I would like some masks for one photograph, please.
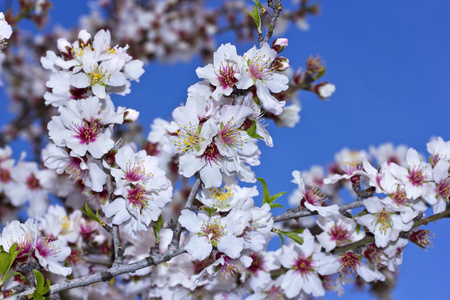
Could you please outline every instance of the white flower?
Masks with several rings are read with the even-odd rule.
[[[281,287],[285,292],[287,297],[291,298],[297,296],[302,291],[307,294],[311,294],[316,297],[325,295],[325,291],[319,275],[329,275],[338,271],[339,267],[338,261],[335,256],[326,255],[320,251],[321,248],[314,243],[314,238],[307,228],[300,236],[303,238],[303,245],[291,244],[290,247],[284,245],[280,250],[279,260],[283,266],[288,269],[281,282]]]
[[[184,248],[194,259],[203,260],[211,253],[213,246],[231,258],[238,258],[243,248],[244,241],[242,237],[238,237],[243,231],[247,224],[236,218],[235,215],[230,213],[228,216],[224,217],[217,216],[209,217],[201,211],[198,214],[186,209],[181,212],[179,219],[180,224],[187,229],[193,234]]]
[[[257,95],[261,102],[261,106],[266,110],[278,116],[282,111],[286,101],[279,101],[270,93],[279,93],[288,89],[289,77],[275,71],[273,65],[273,61],[277,56],[277,52],[271,48],[266,42],[260,49],[252,48],[244,54],[244,58],[243,63],[239,66],[240,72],[235,75],[238,80],[236,86],[240,89],[246,89],[254,85],[256,86],[257,91]]]
[[[368,228],[368,230],[375,235],[375,244],[379,247],[386,247],[389,242],[397,240],[400,232],[403,231],[407,231],[411,229],[413,225],[413,221],[405,222],[403,221],[401,216],[397,214],[392,209],[387,206],[376,197],[372,197],[363,201],[369,213],[363,216],[355,217],[355,220],[360,224]]]
[[[4,12],[0,12],[0,40],[7,39],[8,39],[11,37],[12,33],[12,28],[7,22],[3,13]],[[3,41],[2,42],[3,44]]]
[[[229,96],[232,92],[234,86],[238,80],[236,79],[235,74],[239,73],[239,69],[238,65],[242,63],[243,58],[237,55],[236,47],[228,43],[225,45],[221,45],[214,54],[214,64],[209,64],[202,68],[196,68],[197,77],[207,79],[212,85],[216,87],[212,95],[213,99],[218,100],[222,95]]]

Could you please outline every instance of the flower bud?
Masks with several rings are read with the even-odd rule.
[[[84,29],[79,32],[78,39],[80,46],[90,45],[91,43],[91,34],[86,31]]]
[[[130,123],[134,122],[138,119],[139,115],[139,112],[133,109],[126,109],[124,113],[124,123]]]
[[[278,72],[283,72],[289,68],[289,61],[287,58],[283,57],[276,57],[273,62],[273,68]]]
[[[273,48],[278,54],[284,50],[288,44],[288,39],[284,38],[278,38],[273,42],[272,46],[272,50]]]
[[[59,38],[57,41],[57,47],[62,55],[67,58],[70,59],[72,59],[72,46],[67,40],[63,38]]]
[[[323,82],[319,84],[313,86],[312,89],[319,97],[319,98],[323,100],[323,99],[330,98],[335,91],[336,89],[335,85],[327,82]]]
[[[427,247],[432,247],[430,238],[431,240],[430,232],[429,230],[419,229],[421,230],[411,232],[410,236],[409,237],[410,241],[414,243],[420,247],[424,249],[429,248]]]

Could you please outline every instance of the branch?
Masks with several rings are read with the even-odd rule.
[[[185,206],[187,209],[191,208],[193,202],[197,194],[200,187],[201,181],[200,177],[197,174],[197,178],[190,192],[187,200]],[[172,240],[170,246],[169,244],[169,249],[175,249],[179,246],[179,242],[181,233],[181,225],[178,221],[175,228],[174,227],[174,232]]]
[[[282,6],[281,1],[269,0],[268,3],[269,7],[271,7],[273,11],[273,12],[270,16],[269,24],[269,28],[264,39],[259,41],[260,45],[260,47],[265,43],[269,41],[273,34],[273,32],[274,28],[282,10]]]
[[[279,222],[297,218],[309,216],[318,214],[317,211],[301,210],[303,211],[289,211],[283,214],[276,216],[273,218],[274,222]],[[361,201],[356,201],[349,204],[341,205],[339,209],[342,212],[347,210],[356,208],[364,206],[364,203]]]
[[[367,244],[373,243],[376,239],[372,236],[367,236],[362,239],[362,240],[334,249],[331,253],[337,254],[346,252],[350,250],[356,249]],[[450,210],[445,210],[445,211],[417,221],[415,221],[411,229],[408,233],[407,235],[409,236],[409,232],[413,229],[423,225],[426,225],[437,220],[450,217]]]
[[[52,285],[50,289],[49,295],[55,294],[66,290],[90,285],[97,282],[108,281],[117,276],[126,273],[132,273],[140,269],[159,264],[160,263],[169,261],[172,258],[185,252],[184,248],[178,248],[178,249],[164,253],[150,256],[131,264],[114,265],[108,269],[94,274],[71,280],[70,280]],[[18,300],[33,293],[35,289],[29,289],[25,291],[7,298],[5,299],[14,300]]]

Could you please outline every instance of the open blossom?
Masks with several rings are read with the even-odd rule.
[[[116,166],[110,170],[115,179],[117,184],[114,194],[118,196],[115,200],[103,206],[103,210],[107,217],[112,217],[112,223],[118,225],[125,223],[124,228],[127,233],[135,237],[139,231],[147,229],[151,221],[156,221],[161,213],[161,209],[171,200],[172,192],[172,187],[170,181],[165,177],[165,172],[158,167],[158,159],[155,157],[148,156],[143,149],[136,154],[130,146],[126,145],[117,151],[116,156]]]
[[[214,54],[214,62],[202,68],[197,68],[196,72],[199,77],[208,80],[210,84],[216,87],[212,95],[213,99],[218,100],[221,95],[229,96],[233,90],[233,88],[238,81],[235,74],[239,73],[239,66],[242,62],[243,58],[237,55],[236,47],[228,43],[220,46]]]
[[[389,242],[397,240],[401,231],[406,231],[405,232],[411,229],[414,221],[404,222],[401,216],[399,215],[388,206],[383,203],[378,197],[372,197],[364,200],[364,203],[369,213],[359,217],[355,217],[355,220],[360,224],[368,228],[368,230],[374,234],[377,247],[386,247]]]
[[[239,66],[240,72],[235,75],[238,80],[236,86],[240,89],[247,89],[252,86],[256,86],[256,92],[258,97],[261,102],[261,106],[266,110],[278,116],[282,111],[286,101],[279,101],[270,93],[279,93],[288,89],[288,84],[289,80],[287,76],[276,71],[273,63],[278,53],[265,42],[259,50],[255,46],[245,53],[243,63]]]
[[[53,73],[50,79],[47,83],[47,87],[52,88],[52,92],[46,92],[44,96],[47,105],[51,104],[58,107],[71,99],[80,99],[93,95],[101,99],[107,98],[109,93],[114,93],[124,95],[130,92],[129,88],[130,84],[129,80],[134,80],[138,81],[140,76],[144,73],[143,66],[143,62],[139,60],[132,60],[132,57],[125,52],[129,47],[110,46],[111,37],[109,31],[101,30],[92,39],[90,34],[85,29],[79,32],[78,41],[71,43],[64,39],[58,39],[58,47],[62,56],[58,57],[53,51],[47,51],[46,57],[41,57],[41,62],[44,68],[51,70]]]
[[[337,205],[323,206],[323,203],[326,199],[326,197],[320,193],[317,189],[310,185],[306,186],[303,180],[300,175],[300,172],[296,170],[292,172],[293,178],[292,182],[298,185],[298,193],[295,194],[299,205],[308,209],[312,211],[317,211],[321,216],[328,217],[335,215],[340,215],[339,208]]]
[[[350,219],[346,218],[342,216],[336,216],[334,221],[331,219],[318,216],[317,223],[323,232],[316,237],[320,243],[325,249],[328,252],[335,248],[335,247],[340,246],[360,240],[364,238],[365,234],[362,230],[358,232],[356,230],[356,223]]]
[[[255,175],[246,164],[253,166],[259,164],[259,157],[260,151],[256,144],[257,140],[249,136],[243,128],[244,121],[254,112],[248,107],[239,105],[224,105],[219,109],[201,93],[195,94],[192,88],[186,106],[176,108],[173,113],[174,121],[168,126],[167,130],[172,133],[164,147],[167,152],[180,155],[179,162],[179,173],[186,177],[191,177],[198,171],[206,188],[221,186],[224,174],[233,176],[237,175],[242,180],[246,182],[255,182]],[[198,91],[203,90],[203,85],[192,86]]]
[[[211,252],[214,246],[221,252],[232,258],[237,258],[243,249],[244,239],[240,236],[247,225],[241,219],[235,218],[240,215],[231,213],[224,218],[218,215],[210,217],[203,212],[195,213],[186,209],[181,212],[179,219],[180,224],[193,234],[189,240],[185,247],[186,251],[195,259],[202,260],[206,258]]]
[[[112,132],[109,125],[116,124],[122,124],[123,120],[123,108],[119,108],[118,112],[108,109],[102,110],[99,99],[95,97],[79,100],[72,100],[67,103],[67,107],[63,106],[59,108],[60,116],[54,116],[48,125],[50,140],[51,138],[58,147],[67,147],[77,155],[84,156],[88,152],[95,158],[100,158],[110,150],[114,146],[114,142],[111,137]]]
[[[7,22],[3,13],[4,12],[0,12],[0,40],[2,44],[4,43],[4,39],[8,39],[11,37],[12,33],[12,28]]]
[[[311,294],[316,297],[325,295],[325,291],[319,275],[329,275],[337,272],[339,268],[339,264],[337,259],[320,251],[320,247],[315,243],[314,238],[311,234],[307,228],[300,236],[303,238],[303,245],[293,244],[289,246],[284,245],[280,250],[279,259],[284,268],[288,269],[287,273],[283,275],[283,279],[281,282],[281,288],[284,290],[287,297],[291,298],[299,295],[302,291],[307,294]]]

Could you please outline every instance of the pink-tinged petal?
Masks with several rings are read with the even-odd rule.
[[[281,287],[285,293],[287,297],[292,298],[298,295],[303,287],[304,288],[301,283],[303,281],[301,275],[292,270],[289,270],[281,281]]]
[[[93,191],[97,192],[101,192],[103,191],[103,187],[106,182],[107,175],[97,164],[93,163],[88,163],[89,167],[89,176],[91,180],[91,187]]]
[[[244,241],[243,238],[238,238],[232,235],[228,235],[221,237],[218,243],[218,250],[226,254],[232,258],[238,258],[243,248]]]
[[[266,80],[266,84],[270,91],[274,93],[279,93],[288,89],[288,84],[289,80],[287,76],[283,74],[274,73],[271,80]]]
[[[88,76],[84,73],[80,72],[82,73],[75,74],[71,77],[70,81],[71,85],[77,88],[85,88],[89,86],[90,85],[90,81]]]
[[[356,270],[359,276],[361,276],[366,282],[379,281],[377,280],[383,281],[385,280],[385,276],[379,272],[374,271],[370,269],[365,265],[357,265]]]
[[[313,296],[317,297],[325,295],[325,290],[324,290],[322,282],[319,277],[315,274],[309,274],[308,279],[308,281],[305,286],[308,286],[310,289]]]
[[[145,71],[144,72],[143,66],[143,62],[140,60],[133,60],[125,64],[124,68],[124,72],[126,76],[132,80],[139,81],[139,79]]]
[[[268,87],[259,80],[257,80],[256,83],[257,91],[257,95],[261,102],[262,107],[268,111],[276,115],[282,114],[281,113],[286,103],[285,101],[278,101],[275,97],[271,95],[269,90]]]
[[[215,73],[214,66],[211,64],[209,64],[204,67],[199,67],[196,69],[196,73],[199,78],[206,79],[211,82],[211,81],[215,81],[216,84],[213,84],[217,86],[217,76]]]
[[[180,157],[179,162],[180,170],[180,174],[186,177],[191,177],[205,165],[205,163],[201,159],[197,158],[195,154],[184,154],[184,155]]]
[[[189,241],[185,247],[186,251],[191,255],[194,260],[202,260],[204,259],[211,253],[212,249],[212,245],[210,244],[205,236],[192,235],[189,240]]]
[[[103,212],[104,212],[106,217],[111,217],[117,213],[121,210],[126,210],[126,202],[124,198],[116,198],[115,200],[106,205],[102,207]]]
[[[107,83],[106,84],[110,86],[114,86],[117,87],[122,86],[126,84],[126,80],[125,75],[121,72],[115,72],[111,74]]]
[[[182,210],[178,220],[181,225],[188,230],[193,233],[197,233],[200,232],[200,227],[201,229],[203,219],[201,218],[196,214],[190,210],[186,209],[185,209],[183,210]]]
[[[109,138],[106,135],[102,134],[97,137],[97,138],[94,142],[90,142],[87,147],[88,147],[88,151],[92,154],[93,157],[99,159],[110,150],[111,150],[114,145],[114,141]]]
[[[200,176],[205,186],[205,188],[215,187],[219,187],[222,183],[222,174],[219,167],[213,164],[212,165],[208,163],[200,170]]]
[[[101,99],[107,98],[106,97],[106,91],[104,86],[98,84],[94,84],[96,85],[92,86],[92,91],[94,95]]]

